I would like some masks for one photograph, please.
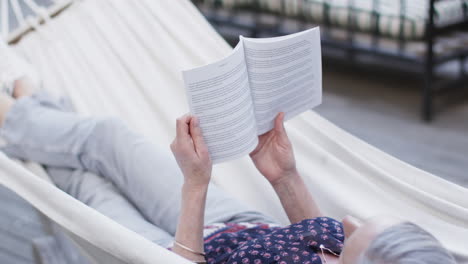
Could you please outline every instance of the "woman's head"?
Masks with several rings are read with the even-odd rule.
[[[348,216],[343,221],[345,234],[347,239],[340,260],[341,264],[404,264],[408,263],[415,264],[430,264],[434,263],[455,264],[455,260],[436,238],[420,227],[410,222],[404,222],[398,218],[388,217],[377,217],[364,221]]]

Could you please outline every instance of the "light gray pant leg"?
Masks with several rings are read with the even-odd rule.
[[[183,177],[169,149],[169,144],[162,146],[158,146],[130,129],[117,119],[82,118],[72,113],[63,112],[46,105],[47,100],[43,98],[39,100],[34,97],[27,97],[17,102],[8,113],[1,133],[10,144],[4,149],[7,154],[20,158],[39,162],[46,165],[79,169],[90,171],[102,176],[112,181],[121,191],[140,211],[149,221],[165,230],[171,235],[175,234],[180,205],[181,191]],[[218,222],[236,221],[243,219],[261,222],[274,222],[267,217],[253,211],[225,193],[214,185],[210,185],[207,200],[205,219],[207,224]]]
[[[48,94],[41,92],[29,97],[23,97],[16,101],[6,115],[4,123],[0,131],[0,135],[9,143],[1,149],[8,155],[17,158],[34,161],[50,166],[83,169],[83,166],[80,160],[80,155],[86,141],[96,124],[97,119],[81,117],[72,112],[67,112],[65,106],[51,99]]]
[[[56,185],[61,189],[82,202],[87,205],[129,229],[139,234],[149,240],[163,247],[168,248],[173,241],[173,237],[165,231],[148,222],[136,209],[130,202],[124,198],[116,187],[112,183],[101,177],[90,172],[86,172],[78,170],[55,168],[48,167],[47,172]]]
[[[170,150],[169,145],[159,146],[134,132],[117,119],[107,119],[97,123],[93,132],[86,143],[87,152],[82,158],[84,164],[93,171],[98,171],[113,181],[140,210],[143,214],[156,225],[161,227],[173,235],[175,233],[180,207],[181,192],[183,181],[183,176]],[[212,184],[211,184],[208,191],[207,202],[205,214],[205,223],[209,224],[220,222],[242,221],[271,222],[268,218],[250,209]]]

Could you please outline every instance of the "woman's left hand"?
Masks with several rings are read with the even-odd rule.
[[[290,142],[283,124],[284,120],[284,113],[279,113],[274,121],[274,127],[271,131],[259,136],[259,142],[256,148],[250,155],[250,156],[256,167],[269,182],[273,185],[277,184],[285,179],[292,178],[298,175],[296,167],[296,164],[292,146]]]
[[[186,184],[197,187],[198,186],[202,187],[208,185],[211,177],[212,165],[208,150],[203,138],[198,119],[195,117],[186,115],[176,120],[176,137],[170,146],[179,166],[183,172]]]

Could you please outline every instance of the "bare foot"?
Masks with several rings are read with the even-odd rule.
[[[31,81],[30,80],[26,78],[23,78],[16,81],[15,82],[15,87],[13,92],[13,96],[14,98],[18,98],[31,95],[35,92],[33,91],[35,91]]]
[[[1,93],[0,94],[0,125],[3,125],[7,112],[8,112],[15,101],[13,98],[8,95]]]

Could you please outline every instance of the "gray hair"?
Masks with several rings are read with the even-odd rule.
[[[400,224],[390,227],[377,236],[371,243],[366,251],[362,255],[359,264],[457,264],[452,255],[447,251],[435,237],[420,227],[410,222],[405,222]]]

